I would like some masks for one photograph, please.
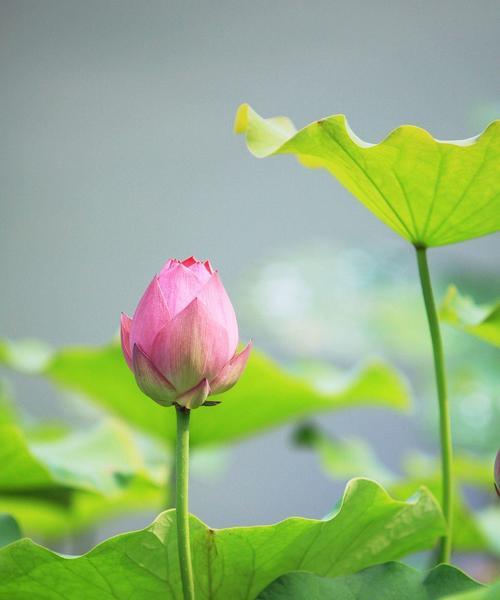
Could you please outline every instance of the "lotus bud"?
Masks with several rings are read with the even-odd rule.
[[[135,378],[140,389],[148,396],[163,406],[177,405],[189,409],[219,402],[207,401],[207,397],[227,391],[236,383],[243,372],[251,349],[251,342],[237,355],[238,327],[234,309],[218,275],[213,269],[209,261],[202,262],[192,257],[182,261],[171,259],[153,279],[142,296],[132,318],[122,313],[121,320],[121,340],[124,357]]]

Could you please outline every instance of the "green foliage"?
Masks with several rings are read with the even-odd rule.
[[[21,529],[17,521],[12,515],[4,513],[0,513],[0,548],[9,544],[21,538],[22,536]]]
[[[441,306],[439,315],[441,320],[457,328],[486,341],[495,346],[500,347],[500,299],[489,305],[477,305],[471,297],[460,295],[455,286],[450,286],[448,290]]]
[[[289,573],[277,579],[258,596],[259,600],[324,600],[328,598],[338,600],[385,600],[392,598],[399,600],[438,600],[452,594],[484,589],[482,585],[470,578],[461,571],[449,565],[440,565],[429,572],[422,573],[404,564],[392,562],[372,567],[355,574],[334,578],[327,578],[307,573]]]
[[[244,438],[270,427],[320,411],[326,411],[361,405],[378,405],[403,410],[410,404],[406,384],[392,368],[381,362],[372,362],[342,381],[332,393],[322,393],[306,378],[290,374],[257,350],[253,350],[245,372],[238,384],[224,395],[222,403],[214,407],[203,407],[195,412],[191,421],[191,443],[193,447],[220,444]],[[64,389],[85,395],[106,409],[142,431],[174,444],[175,437],[175,411],[166,409],[152,402],[140,392],[117,344],[111,344],[105,347],[65,349],[54,353],[51,359],[45,362],[39,372]],[[9,348],[16,345],[4,342],[4,347]],[[5,361],[8,366],[19,368],[11,362]]]
[[[286,152],[295,155],[304,166],[326,169],[383,222],[413,244],[427,246],[437,246],[459,242],[492,233],[500,229],[500,181],[498,177],[498,160],[500,149],[500,121],[493,122],[481,135],[467,140],[443,142],[436,140],[426,131],[417,127],[405,125],[394,130],[381,142],[375,145],[364,142],[353,133],[343,115],[335,115],[315,122],[297,132],[291,121],[284,117],[264,119],[244,103],[238,110],[235,123],[236,132],[245,134],[249,150],[258,158]]]
[[[325,521],[296,518],[288,519],[275,525],[213,530],[194,517],[190,521],[194,570],[198,600],[252,599],[276,578],[292,570],[301,570],[332,577],[348,574],[375,564],[390,561],[407,553],[429,548],[444,531],[443,517],[433,497],[423,489],[417,499],[411,502],[394,501],[377,483],[359,478],[348,485],[340,508],[334,517]],[[169,597],[173,600],[182,598],[176,542],[175,511],[171,510],[160,515],[152,525],[141,531],[121,535],[104,542],[87,554],[78,558],[64,558],[25,539],[11,545],[0,551],[0,598],[15,600],[30,598],[70,597],[74,600],[136,598]]]
[[[42,435],[39,429],[34,436],[24,432],[5,399],[0,405],[0,464],[0,510],[14,515],[22,524],[25,532],[52,537],[59,537],[82,528],[109,514],[116,514],[130,509],[149,507],[157,509],[163,496],[166,474],[164,462],[159,466],[163,454],[150,443],[142,445],[125,426],[107,418],[97,426],[81,431],[57,431],[55,436]]]
[[[299,445],[312,446],[317,453],[325,470],[336,477],[349,479],[354,476],[371,478],[386,485],[394,481],[396,477],[375,455],[371,447],[363,440],[355,438],[347,438],[339,439],[322,435],[314,425],[305,424],[299,427],[295,434],[295,440]]]
[[[435,460],[418,454],[408,457],[405,461],[405,474],[398,476],[387,469],[378,459],[369,445],[360,440],[352,439],[336,439],[326,434],[322,429],[311,424],[300,428],[295,435],[296,442],[314,449],[317,454],[326,473],[336,479],[348,478],[358,475],[375,478],[384,483],[396,498],[407,498],[424,484],[437,498],[441,498],[441,482],[439,468]],[[492,492],[492,470],[493,458],[486,459],[464,454],[455,455],[453,468],[457,485],[453,510],[455,523],[453,543],[454,549],[462,551],[486,551],[499,556],[499,545],[494,541],[500,531],[498,519],[481,514],[476,514],[468,507],[458,484],[468,484]]]
[[[0,475],[0,491],[22,490],[27,488],[44,490],[55,489],[80,489],[96,493],[111,494],[126,486],[132,477],[143,477],[151,480],[151,474],[147,472],[140,451],[131,434],[121,425],[112,421],[106,421],[96,427],[85,431],[70,433],[58,439],[44,442],[29,442],[19,426],[11,424],[0,425],[0,437],[2,441],[0,448],[0,461],[3,465]]]
[[[493,585],[488,587],[484,587],[473,591],[462,594],[454,594],[446,598],[446,600],[498,600],[500,597],[500,582],[498,582]]]
[[[58,540],[82,532],[103,522],[137,511],[149,510],[156,511],[164,500],[165,492],[141,478],[134,478],[127,486],[111,495],[92,493],[81,490],[53,490],[33,489],[23,490],[18,493],[0,491],[0,510],[13,514],[22,526],[24,532],[31,536],[39,536],[46,540]]]

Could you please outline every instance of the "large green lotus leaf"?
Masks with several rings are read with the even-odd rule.
[[[428,572],[421,572],[401,563],[391,562],[366,569],[354,574],[335,578],[320,577],[314,574],[298,572],[286,574],[276,580],[258,596],[258,600],[323,600],[327,599],[342,600],[438,600],[452,594],[484,589],[482,585],[469,577],[458,569],[449,565],[440,565]]]
[[[500,582],[496,582],[496,583],[488,587],[484,587],[476,590],[464,593],[454,594],[446,597],[446,600],[498,600],[500,597]]]
[[[454,493],[454,498],[453,511],[454,515],[453,548],[456,551],[469,552],[488,552],[494,554],[496,550],[484,532],[475,514],[467,504],[460,489],[456,489]],[[428,487],[437,499],[442,497],[442,489],[440,477],[423,478],[408,476],[396,483],[391,485],[389,489],[394,496],[400,498],[408,496],[422,485]]]
[[[471,297],[460,295],[455,286],[450,286],[438,313],[441,320],[459,329],[476,336],[486,341],[495,346],[500,347],[500,299],[489,305],[477,305]]]
[[[379,144],[370,144],[363,141],[352,132],[344,115],[337,115],[319,120],[298,131],[286,117],[263,119],[246,104],[239,107],[235,122],[235,132],[245,134],[249,150],[257,157],[286,153],[293,154],[307,167],[326,169],[383,222],[413,244],[428,247],[454,243],[493,233],[500,229],[500,180],[498,176],[500,152],[500,121],[495,121],[476,137],[459,141],[438,141],[426,131],[414,126],[405,125],[394,130]]]
[[[378,563],[390,561],[408,553],[430,547],[444,531],[444,519],[434,499],[424,488],[414,502],[395,501],[374,481],[359,479],[351,481],[347,488],[339,511],[329,520],[290,518],[275,525],[212,530],[192,515],[190,523],[197,600],[241,600],[254,598],[276,578],[292,570],[301,570],[332,577],[348,574]],[[103,542],[87,554],[77,558],[64,558],[26,539],[12,544],[0,551],[0,598],[12,600],[65,598],[88,600],[170,598],[174,600],[182,598],[176,541],[175,510],[161,514],[152,525],[141,531],[121,535]]]
[[[335,391],[327,393],[320,392],[308,379],[288,373],[263,354],[253,349],[245,372],[236,386],[220,397],[222,403],[214,407],[202,407],[194,412],[191,421],[191,442],[193,446],[224,443],[246,437],[270,427],[317,412],[369,404],[405,410],[409,405],[409,396],[406,384],[393,368],[381,362],[373,362],[340,381]],[[38,372],[66,390],[81,393],[129,423],[173,445],[175,438],[175,410],[161,407],[142,394],[124,360],[120,347],[115,343],[102,347],[65,349],[54,353],[50,360],[44,359]],[[25,370],[21,353],[9,350],[17,344],[4,342],[3,363],[18,370]],[[34,361],[28,359],[31,368]]]
[[[350,438],[346,439],[334,439],[319,427],[312,425],[307,425],[296,432],[296,441],[313,449],[317,454],[326,473],[336,479],[349,478],[360,474],[366,477],[380,477],[393,495],[398,498],[407,498],[423,484],[430,489],[437,499],[441,497],[441,480],[438,466],[435,460],[419,455],[409,456],[405,462],[405,475],[398,477],[384,466],[374,454],[372,448],[362,441]],[[498,554],[498,546],[492,543],[492,536],[488,535],[480,519],[467,505],[459,488],[455,491],[454,514],[455,527],[453,540],[455,549],[468,552],[477,551],[487,551],[493,554]],[[454,460],[454,471],[457,478],[457,482],[492,489],[492,468],[493,460],[483,460],[467,455],[457,455]],[[500,530],[496,534],[500,539]]]

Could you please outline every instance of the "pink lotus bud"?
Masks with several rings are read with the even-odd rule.
[[[495,488],[498,496],[500,497],[500,449],[497,453],[495,463],[494,470],[494,474]]]
[[[212,267],[209,261],[201,262],[191,257],[181,262],[173,259],[168,261],[159,274],[155,276],[140,300],[132,319],[122,313],[121,320],[121,337],[123,354],[141,390],[152,399],[164,406],[175,404],[191,409],[199,407],[206,402],[208,396],[224,392],[235,384],[244,370],[251,348],[250,342],[239,355],[235,353],[238,343],[238,326],[233,307],[216,271]]]

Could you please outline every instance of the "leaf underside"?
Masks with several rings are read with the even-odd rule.
[[[444,531],[444,520],[435,500],[424,488],[413,502],[394,501],[378,484],[370,480],[357,479],[350,482],[344,495],[341,507],[335,516],[325,521],[291,518],[274,525],[213,530],[192,516],[190,523],[197,600],[236,600],[253,599],[277,577],[293,570],[301,570],[332,577],[351,573],[372,565],[393,560],[408,553],[429,548]],[[0,598],[15,600],[32,598],[49,599],[65,597],[73,600],[144,599],[163,597],[180,600],[182,596],[176,541],[175,511],[171,510],[161,514],[152,525],[141,531],[124,534],[107,540],[83,556],[76,558],[64,558],[26,539],[13,543],[0,551]]]
[[[257,158],[278,154],[293,154],[305,167],[325,169],[335,177],[376,216],[400,235],[415,245],[429,247],[455,243],[500,231],[500,179],[498,175],[500,152],[500,121],[493,122],[477,137],[458,141],[437,141],[426,131],[415,126],[405,125],[397,128],[378,144],[369,144],[358,138],[351,130],[344,115],[336,115],[314,122],[297,132],[291,120],[284,117],[263,119],[246,103],[239,107],[235,122],[235,132],[245,134],[248,148]]]

